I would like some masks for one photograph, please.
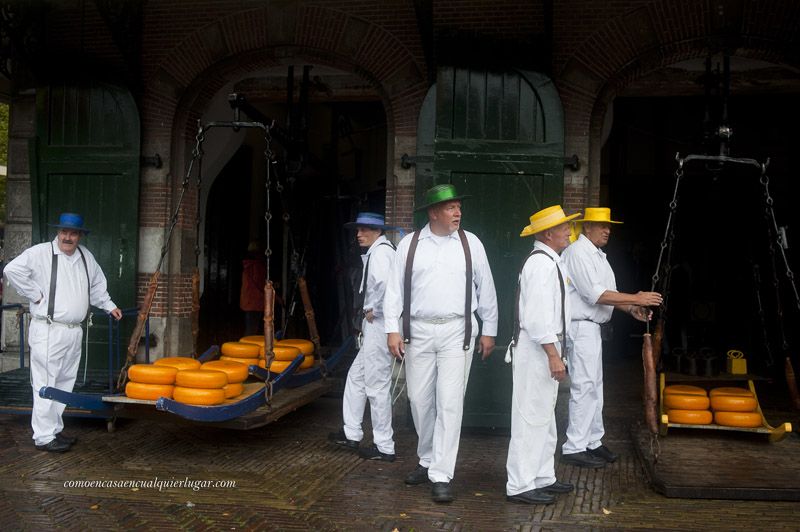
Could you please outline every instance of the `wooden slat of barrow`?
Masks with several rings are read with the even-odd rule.
[[[235,403],[244,399],[256,393],[262,392],[264,388],[264,383],[246,383],[242,394],[234,398],[226,399],[224,403],[216,406],[222,406]],[[157,401],[153,400],[144,400],[131,398],[123,395],[110,395],[101,397],[104,402],[128,404],[151,405],[155,407]],[[214,408],[215,406],[209,406],[206,408]]]

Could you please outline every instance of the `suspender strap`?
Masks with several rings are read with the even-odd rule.
[[[49,294],[47,316],[49,320],[52,320],[54,312],[58,267],[58,256],[52,248],[52,244],[51,242],[52,260]]]
[[[89,277],[88,266],[85,256],[81,250],[79,245],[78,250],[80,254],[81,259],[83,263],[86,275],[87,281],[87,314],[85,319],[88,319],[91,313],[90,311],[91,305],[91,282]]]
[[[471,304],[472,298],[473,278],[473,274],[471,254],[466,235],[463,229],[459,228],[458,233],[464,252],[466,269],[465,298],[464,320],[465,319],[463,350],[468,351],[472,334],[472,309]]]
[[[409,343],[411,338],[410,316],[411,296],[411,288],[413,265],[414,258],[420,235],[420,231],[415,231],[412,236],[406,261],[405,268],[403,295],[403,337],[405,343]]]
[[[520,324],[519,307],[521,294],[521,277],[523,268],[527,262],[533,255],[542,254],[553,260],[552,257],[542,250],[536,249],[531,252],[523,261],[520,270],[515,295],[514,319],[513,332],[513,345],[516,346],[518,342],[521,327]],[[556,264],[556,269],[558,276],[561,298],[561,311],[562,335],[566,334],[565,309],[565,287],[563,277],[560,269]]]

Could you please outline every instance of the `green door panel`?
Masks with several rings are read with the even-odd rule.
[[[130,93],[124,88],[97,82],[87,82],[80,84],[56,84],[37,90],[37,137],[31,141],[32,203],[33,211],[33,243],[52,240],[56,231],[48,225],[56,220],[61,212],[81,213],[90,232],[82,240],[98,261],[107,279],[109,295],[120,308],[136,307],[136,284],[137,268],[140,136],[138,111]],[[108,364],[108,323],[105,314],[95,316],[89,336],[89,368],[105,368]],[[131,328],[126,326],[123,330],[123,345],[127,339],[124,334]]]
[[[460,193],[472,196],[463,201],[463,227],[480,237],[486,249],[497,290],[499,314],[499,323],[496,352],[485,362],[477,354],[474,358],[465,402],[464,426],[510,427],[511,383],[511,367],[502,360],[512,332],[514,296],[520,264],[533,245],[533,240],[520,238],[519,234],[533,212],[561,201],[563,194],[563,114],[559,97],[550,79],[538,73],[517,71],[503,73],[447,67],[439,70],[437,80],[423,103],[418,130],[418,158],[415,195],[417,204],[431,185],[452,182]],[[426,222],[426,213],[416,213],[415,222],[418,228]],[[426,164],[427,157],[432,158],[432,164]]]

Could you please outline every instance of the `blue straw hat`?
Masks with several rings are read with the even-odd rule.
[[[90,231],[84,227],[84,222],[83,218],[80,214],[72,213],[62,213],[59,218],[59,222],[56,224],[48,224],[52,227],[60,229],[70,229],[79,231],[87,235]]]
[[[393,226],[386,225],[385,222],[384,216],[376,213],[368,212],[359,212],[354,222],[349,222],[344,224],[344,227],[348,229],[354,229],[360,226],[384,230],[388,230],[399,229]]]

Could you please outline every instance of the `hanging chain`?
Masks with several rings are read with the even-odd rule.
[[[660,245],[659,254],[655,271],[652,277],[651,291],[655,291],[656,287],[660,278],[660,274],[664,252],[669,248],[668,256],[671,256],[671,248],[674,242],[674,219],[676,215],[678,207],[678,196],[680,183],[684,173],[683,168],[684,160],[679,158],[679,154],[675,154],[678,165],[674,173],[675,177],[675,186],[672,200],[669,205],[670,211],[665,230],[663,239]],[[664,267],[669,269],[669,264]]]
[[[774,364],[774,360],[769,340],[769,336],[766,323],[766,318],[762,302],[760,290],[761,284],[761,278],[759,266],[754,263],[753,266],[753,271],[757,311],[762,331],[766,356],[765,364],[771,368]]]
[[[197,158],[198,168],[196,182],[196,193],[195,232],[196,232],[194,249],[195,257],[195,266],[199,267],[200,250],[201,206],[202,171],[203,154],[202,143],[204,136],[200,120],[198,120],[198,134],[199,140],[193,152],[193,158]]]
[[[264,138],[265,142],[264,156],[266,167],[265,194],[265,212],[264,217],[266,224],[266,248],[264,252],[266,259],[266,279],[270,279],[270,261],[272,253],[270,236],[272,215],[271,208],[271,181],[273,158],[274,155],[271,149],[271,144],[272,138],[270,132],[272,123],[265,128]]]

